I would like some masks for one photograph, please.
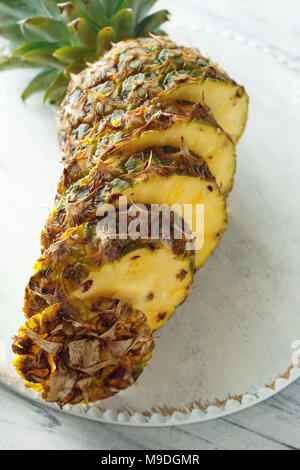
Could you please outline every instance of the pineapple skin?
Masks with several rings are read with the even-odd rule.
[[[169,39],[162,37],[151,37],[124,41],[117,44],[102,58],[74,77],[69,84],[68,91],[57,113],[57,123],[59,139],[63,159],[67,161],[73,156],[77,141],[96,132],[103,116],[111,121],[119,117],[124,113],[148,103],[175,100],[186,100],[209,105],[219,125],[230,134],[235,143],[237,143],[246,125],[248,106],[248,97],[243,87],[236,84],[220,67],[201,55],[196,48],[179,47]],[[223,94],[227,103],[218,113]],[[218,101],[213,98],[217,89]]]
[[[85,221],[95,217],[97,208],[101,204],[117,204],[119,198],[125,191],[141,181],[145,181],[157,176],[168,179],[175,175],[189,176],[199,178],[208,184],[216,185],[216,181],[203,158],[190,152],[186,149],[175,151],[171,154],[165,153],[161,147],[151,147],[137,151],[124,151],[120,148],[105,157],[108,159],[100,159],[86,176],[74,181],[67,189],[65,185],[69,181],[70,171],[63,174],[68,180],[61,180],[60,189],[57,195],[55,208],[50,214],[44,230],[45,240],[43,245],[46,249],[69,228],[80,225]],[[146,204],[151,204],[151,200],[142,202]],[[65,191],[61,190],[63,183]],[[83,169],[81,176],[85,173]]]

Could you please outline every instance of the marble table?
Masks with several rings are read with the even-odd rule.
[[[297,381],[279,394],[256,406],[233,415],[213,421],[184,426],[165,428],[141,428],[114,426],[97,423],[73,417],[32,402],[13,392],[5,386],[0,386],[0,449],[92,449],[96,450],[155,449],[188,449],[192,450],[217,449],[252,449],[277,450],[300,449],[300,381]],[[287,3],[283,0],[212,0],[208,1],[200,0],[160,0],[160,7],[171,9],[174,23],[191,24],[196,23],[202,25],[231,29],[256,40],[291,59],[300,63],[300,28],[299,24],[300,10],[299,0],[291,0]]]

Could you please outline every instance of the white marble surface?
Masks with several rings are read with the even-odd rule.
[[[286,449],[293,448],[300,449],[300,382],[298,381],[280,394],[263,403],[243,412],[216,421],[175,428],[147,429],[122,427],[103,425],[74,418],[30,402],[3,387],[0,388],[0,449],[30,448],[37,449],[173,449]],[[242,33],[272,48],[274,52],[279,52],[294,61],[300,62],[299,48],[300,32],[299,22],[300,4],[299,0],[290,0],[288,4],[282,0],[213,0],[209,2],[201,0],[161,0],[159,6],[169,8],[173,14],[173,21],[180,23],[220,27]]]

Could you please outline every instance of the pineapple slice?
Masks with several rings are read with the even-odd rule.
[[[220,67],[201,55],[197,49],[180,47],[168,39],[161,37],[153,37],[124,41],[116,44],[105,56],[72,79],[69,85],[68,91],[57,114],[57,120],[61,150],[65,159],[71,159],[78,140],[96,132],[100,121],[105,116],[115,116],[149,103],[173,100],[187,100],[208,105],[220,126],[230,135],[233,141],[237,143],[245,127],[248,111],[248,97],[243,87],[236,84]]]
[[[66,404],[74,404],[82,402],[89,403],[109,397],[134,384],[151,357],[154,341],[147,325],[145,315],[120,301],[98,297],[96,303],[85,303],[85,315],[80,317],[80,311],[74,308],[71,312],[70,306],[63,303],[55,303],[30,319],[14,339],[12,348],[17,356],[13,363],[17,371],[25,381],[26,386],[42,393],[43,399],[49,402],[57,402],[61,407]]]
[[[26,289],[24,311],[28,321],[14,340],[13,349],[18,356],[14,364],[30,388],[41,391],[45,400],[63,405],[94,401],[111,396],[134,383],[149,359],[154,345],[152,333],[164,325],[190,290],[195,268],[199,268],[216,247],[226,227],[226,197],[232,187],[236,161],[234,147],[244,130],[248,111],[248,97],[243,87],[237,84],[217,65],[202,56],[198,49],[179,47],[168,39],[149,34],[149,23],[154,33],[163,34],[159,27],[168,18],[166,10],[146,16],[153,1],[143,0],[142,15],[121,6],[119,11],[104,4],[102,14],[97,6],[92,19],[90,6],[98,0],[92,0],[74,10],[68,3],[43,8],[43,17],[29,18],[26,12],[19,18],[18,8],[4,6],[5,12],[16,24],[2,24],[0,34],[13,41],[2,61],[2,68],[42,65],[43,69],[23,91],[23,99],[38,91],[46,90],[44,98],[54,104],[62,103],[57,115],[60,145],[66,167],[58,188],[55,207],[46,224],[42,237],[44,252]],[[124,239],[118,228],[116,239],[103,223],[106,217],[98,215],[108,202],[117,205],[125,195],[150,219],[149,230],[154,226],[149,204],[174,206],[171,212],[171,238],[165,239],[163,232],[151,239],[150,230],[142,240],[131,236]],[[175,230],[183,221],[185,203],[192,207],[190,231],[197,233],[194,242],[187,244],[186,233],[179,241],[175,236]],[[51,48],[50,54],[41,54],[40,39],[51,25],[52,37],[47,34]],[[104,53],[112,43],[137,34],[147,37],[114,44],[112,50],[95,63],[86,65]],[[204,206],[204,228],[197,224],[197,205]],[[166,221],[163,209],[157,218]],[[71,78],[71,82],[65,97],[66,87]]]
[[[57,202],[57,206],[50,216],[47,223],[42,237],[45,248],[49,247],[60,234],[74,225],[79,225],[85,219],[94,218],[98,207],[104,204],[111,203],[118,205],[120,196],[126,196],[128,200],[140,204],[147,204],[166,205],[173,208],[179,216],[185,219],[189,216],[188,222],[191,230],[196,235],[195,244],[196,253],[195,268],[199,269],[218,245],[227,226],[226,207],[226,202],[204,159],[190,152],[183,141],[181,149],[169,147],[152,147],[136,153],[124,152],[120,153],[116,152],[104,161],[100,160],[87,177],[73,184]],[[190,209],[184,206],[190,204]],[[146,137],[152,133],[145,133]]]
[[[215,119],[219,125],[231,138],[235,145],[238,143],[246,125],[247,120],[249,99],[244,88],[232,82],[228,81],[216,80],[212,78],[207,78],[204,81],[190,78],[185,81],[187,82],[178,87],[173,86],[165,93],[158,97],[159,102],[166,102],[170,100],[184,100],[199,103],[210,108]]]
[[[160,105],[141,108],[131,113],[127,113],[118,120],[113,122],[105,121],[94,137],[83,141],[81,146],[72,162],[66,166],[57,191],[62,194],[72,183],[86,175],[96,165],[100,158],[105,160],[120,149],[133,152],[138,148],[170,145],[176,147],[180,147],[183,138],[186,147],[203,158],[214,176],[223,193],[227,196],[232,188],[236,164],[235,146],[229,137],[219,128],[209,110],[200,105],[194,105],[179,102],[167,105]]]
[[[93,300],[100,296],[120,300],[143,312],[147,318],[147,323],[152,331],[163,326],[173,313],[176,307],[183,302],[189,291],[193,277],[195,256],[192,249],[187,249],[187,239],[183,233],[181,239],[175,239],[174,234],[175,214],[171,211],[169,239],[162,239],[162,228],[160,224],[157,239],[151,238],[151,213],[145,205],[143,209],[148,221],[146,226],[150,231],[142,233],[143,239],[122,238],[112,239],[101,239],[100,225],[102,218],[95,218],[75,228],[67,230],[44,254],[36,266],[37,271],[32,277],[26,290],[24,312],[29,318],[47,307],[49,302],[65,302],[72,309],[80,301],[80,309],[84,310],[85,301]],[[129,207],[127,213],[129,227],[134,218]]]

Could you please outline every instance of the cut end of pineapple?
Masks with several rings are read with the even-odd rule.
[[[108,397],[133,385],[151,357],[154,342],[144,314],[117,300],[98,298],[96,303],[89,305],[89,321],[83,321],[72,317],[62,302],[47,308],[40,314],[34,316],[19,330],[19,334],[14,339],[12,349],[17,355],[14,364],[18,372],[26,382],[26,386],[41,394],[45,401],[58,403],[61,407],[67,404],[88,403],[97,401]]]

